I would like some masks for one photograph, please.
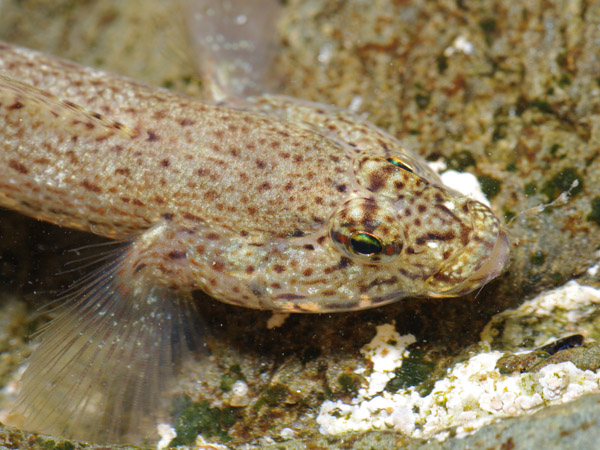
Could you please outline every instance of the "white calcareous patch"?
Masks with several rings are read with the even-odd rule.
[[[157,450],[162,450],[168,448],[169,444],[177,435],[176,431],[170,425],[163,423],[157,425],[157,431],[160,437],[160,439],[157,445]]]
[[[478,180],[473,174],[464,172],[459,172],[452,170],[448,170],[439,175],[444,183],[444,184],[456,190],[467,197],[478,201],[488,206],[491,205],[482,190]]]
[[[416,341],[412,335],[399,336],[392,324],[377,326],[377,335],[361,351],[372,363],[372,369],[360,369],[356,371],[366,376],[366,383],[359,391],[357,396],[349,401],[326,401],[322,404],[317,421],[323,434],[334,434],[352,431],[381,430],[394,430],[415,438],[426,439],[434,437],[443,439],[449,436],[448,429],[455,428],[458,436],[469,434],[498,418],[529,414],[543,407],[565,403],[586,394],[600,392],[600,371],[580,370],[571,361],[548,365],[534,373],[501,374],[496,368],[496,363],[503,353],[498,351],[485,351],[451,367],[443,378],[437,381],[429,394],[422,398],[413,387],[392,392],[385,391],[386,384],[394,377],[394,370],[402,366],[402,361],[409,353],[405,347]],[[511,314],[534,321],[561,312],[560,318],[572,332],[586,332],[577,328],[576,322],[591,314],[600,301],[600,290],[571,281],[562,287],[543,294],[527,302],[516,310],[502,313],[494,318]],[[490,348],[489,324],[483,336],[482,348]],[[536,346],[546,344],[548,337],[541,342],[535,342]]]
[[[600,267],[600,262],[593,265],[587,269],[587,274],[593,277],[597,275],[599,271]],[[595,258],[599,261],[600,261],[600,250],[596,250],[594,254]]]
[[[402,361],[408,354],[406,347],[417,340],[411,335],[400,336],[396,331],[394,324],[385,324],[377,327],[377,333],[371,342],[364,346],[361,351],[373,364],[373,371],[370,378],[370,383],[366,390],[359,391],[367,396],[371,396],[383,389],[387,383],[394,375],[393,371],[402,365]]]
[[[231,397],[229,401],[229,404],[234,407],[243,407],[247,406],[250,402],[250,397],[248,396],[249,390],[247,383],[242,380],[238,380],[231,386]]]
[[[490,204],[482,189],[480,184],[475,175],[467,172],[460,172],[453,170],[448,170],[446,162],[441,159],[440,160],[428,162],[428,167],[438,174],[445,185],[459,192],[467,197],[480,202],[489,207]],[[455,209],[447,204],[444,205],[452,210]]]
[[[224,445],[212,442],[207,441],[202,435],[198,435],[196,439],[195,445],[194,449],[199,450],[208,450],[206,449],[215,450],[229,450],[229,447],[228,447]]]
[[[597,327],[594,319],[600,300],[600,290],[589,286],[580,285],[577,281],[571,280],[561,287],[545,292],[530,300],[513,310],[508,310],[494,316],[482,333],[482,339],[488,347],[496,337],[498,328],[503,329],[503,339],[517,345],[521,342],[531,342],[533,347],[538,347],[549,343],[557,338],[572,334],[581,334],[585,337],[593,335]]]
[[[469,54],[473,53],[474,47],[472,43],[464,36],[461,35],[455,38],[451,45],[444,50],[444,56],[448,57],[456,53],[461,52],[459,53]]]
[[[292,429],[288,427],[286,427],[281,430],[279,434],[282,438],[287,439],[291,439],[295,437],[295,431]]]

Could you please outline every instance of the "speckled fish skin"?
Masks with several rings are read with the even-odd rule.
[[[190,291],[201,289],[219,300],[248,307],[281,311],[314,312],[353,310],[376,306],[410,296],[454,296],[473,291],[500,273],[508,258],[508,236],[490,209],[445,187],[420,158],[402,147],[397,140],[360,118],[344,111],[283,97],[267,96],[251,99],[238,108],[210,104],[8,44],[0,45],[0,205],[59,225],[132,242],[117,259],[71,295],[72,306],[47,328],[25,374],[17,414],[23,416],[23,428],[100,441],[139,440],[145,425],[129,418],[137,411],[159,408],[151,399],[161,384],[165,362],[177,359],[171,352],[172,329],[186,328],[194,315]],[[128,336],[147,350],[138,355],[123,336]],[[127,371],[119,361],[129,360]],[[139,372],[145,382],[130,375]],[[180,308],[184,318],[175,320]]]
[[[152,244],[154,252],[131,263],[137,269],[143,264],[150,280],[179,289],[202,289],[221,300],[255,308],[317,312],[363,308],[409,296],[434,296],[465,292],[481,287],[478,281],[470,283],[472,274],[479,271],[503,235],[498,221],[488,208],[445,188],[421,160],[398,145],[395,139],[357,118],[307,106],[292,108],[294,101],[283,102],[296,113],[283,120],[269,115],[212,105],[5,44],[1,47],[1,73],[104,116],[81,121],[79,111],[57,112],[58,118],[14,91],[2,90],[2,178],[0,196],[2,205],[57,224],[120,239],[131,239],[153,226],[162,231]],[[330,238],[338,228],[376,235],[386,246],[387,255],[361,255]],[[385,160],[394,155],[414,170],[413,174]],[[144,260],[160,261],[162,270]]]

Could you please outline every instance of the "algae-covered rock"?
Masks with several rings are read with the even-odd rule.
[[[597,442],[595,396],[523,418],[488,426],[466,440],[418,442],[396,433],[373,432],[321,437],[315,418],[324,400],[350,400],[366,381],[360,371],[370,364],[359,350],[374,338],[377,325],[394,322],[398,334],[413,334],[419,347],[409,363],[390,377],[390,391],[420,385],[423,397],[447,368],[481,350],[480,333],[494,314],[575,277],[597,285],[600,241],[600,88],[597,43],[600,38],[600,4],[574,0],[515,2],[488,0],[474,4],[467,2],[293,0],[284,2],[277,30],[281,43],[274,74],[284,94],[352,108],[402,140],[406,146],[428,158],[445,160],[450,168],[472,172],[478,177],[496,212],[504,216],[514,244],[508,272],[477,293],[457,299],[410,299],[375,310],[334,315],[292,316],[280,328],[266,329],[270,313],[223,305],[200,294],[196,296],[205,319],[211,358],[189,369],[182,379],[182,389],[193,401],[182,412],[201,412],[220,423],[209,434],[233,447],[249,444],[279,448],[463,448],[482,442],[492,447],[555,445],[560,448]],[[163,0],[138,1],[8,0],[0,1],[0,38],[197,96],[201,86],[195,64],[188,57],[176,3]],[[90,242],[85,234],[66,231],[0,210],[0,280],[2,284],[2,340],[7,343],[1,380],[9,380],[27,350],[22,340],[52,314],[37,316],[34,310],[83,273],[67,272],[54,276],[72,256],[62,252]],[[488,327],[503,336],[489,345],[508,352],[526,344],[532,351],[557,331],[550,317],[511,321],[500,315]],[[13,448],[80,448],[77,443],[44,439],[5,429],[2,445]],[[236,400],[230,389],[239,380],[247,385],[244,401]],[[202,431],[202,426],[187,423],[188,429]],[[540,431],[525,439],[526,430]],[[582,410],[592,419],[582,422]],[[550,208],[537,208],[558,199]],[[30,316],[21,315],[27,303]],[[3,334],[9,328],[14,340]],[[591,331],[587,340],[599,338]]]

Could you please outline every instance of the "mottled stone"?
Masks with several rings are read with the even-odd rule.
[[[578,276],[585,282],[598,284],[598,274],[585,273],[587,268],[597,263],[600,237],[596,203],[600,192],[598,61],[596,57],[600,28],[600,3],[579,1],[527,2],[485,1],[474,6],[466,2],[326,1],[296,1],[287,2],[278,28],[283,44],[278,67],[284,92],[300,97],[343,106],[356,105],[380,126],[395,134],[410,148],[430,158],[442,157],[455,161],[458,153],[467,152],[471,157],[461,164],[463,169],[499,181],[492,204],[496,211],[515,218],[509,225],[514,245],[509,272],[477,294],[456,300],[406,300],[401,303],[361,313],[291,317],[282,328],[266,331],[269,314],[203,301],[202,308],[212,335],[210,347],[218,362],[202,368],[208,377],[200,398],[219,398],[221,378],[233,364],[239,364],[249,382],[250,394],[259,399],[261,391],[281,380],[302,392],[302,399],[255,411],[241,410],[241,418],[229,432],[237,443],[253,441],[275,423],[273,437],[285,426],[294,426],[300,437],[314,437],[312,441],[276,445],[288,448],[344,446],[386,448],[408,444],[405,438],[394,434],[381,433],[319,438],[315,424],[305,414],[316,410],[323,399],[346,395],[334,382],[347,370],[352,371],[363,362],[358,350],[374,336],[375,325],[394,319],[399,333],[413,333],[441,371],[474,346],[485,323],[497,312],[520,303],[527,297]],[[56,2],[64,15],[49,14],[42,1],[5,1],[0,4],[0,38],[92,64],[152,82],[185,90],[194,76],[189,63],[157,50],[156,29],[139,25],[163,8],[165,3],[145,2],[148,6],[121,13],[120,2]],[[486,427],[470,438],[443,442],[413,443],[411,448],[466,448],[483,444],[498,447],[594,448],[598,435],[598,396],[592,396],[524,418],[517,418]],[[62,267],[51,254],[51,264],[41,264],[37,254],[33,264],[12,237],[3,235],[0,248],[18,248],[20,267],[43,266],[46,279],[49,266]],[[580,183],[566,204],[558,204],[542,212],[527,210],[552,200],[576,178]],[[20,242],[25,247],[34,241],[50,247],[57,239],[44,237],[50,226]],[[97,10],[110,9],[112,20],[100,20]],[[146,19],[133,18],[133,10]]]

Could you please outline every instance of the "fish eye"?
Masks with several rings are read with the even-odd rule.
[[[368,256],[374,255],[383,252],[383,246],[380,240],[375,236],[369,233],[365,232],[355,232],[349,237],[350,245],[353,251],[358,254]]]
[[[402,169],[411,173],[413,173],[414,172],[412,168],[411,168],[407,165],[400,159],[394,156],[391,156],[385,159],[387,161]]]
[[[402,221],[397,220],[397,213],[392,205],[384,201],[380,202],[370,198],[353,198],[345,203],[329,220],[329,235],[333,244],[337,250],[359,263],[374,264],[386,264],[391,262],[401,255],[406,238]]]

